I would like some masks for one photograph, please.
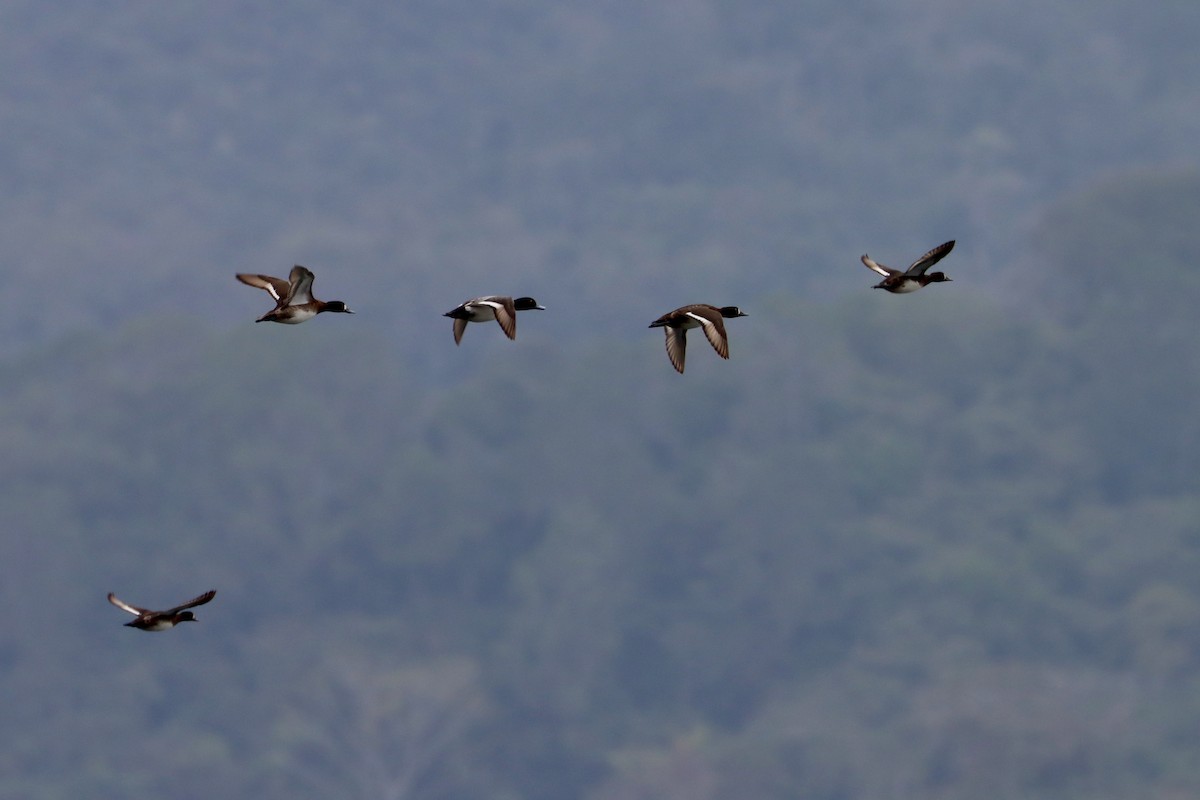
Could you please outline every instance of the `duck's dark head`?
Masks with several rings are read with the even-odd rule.
[[[175,622],[177,623],[189,621],[198,621],[194,615],[193,612],[185,610],[185,611],[180,612],[176,615]]]
[[[953,279],[948,278],[943,272],[939,271],[927,274],[928,282],[949,282]]]
[[[721,316],[725,318],[732,318],[749,316],[737,306],[725,306],[720,309]]]
[[[343,301],[332,301],[325,303],[321,310],[325,312],[343,313],[352,314],[355,313],[349,309]]]
[[[520,297],[514,299],[514,308],[517,310],[545,310],[544,306],[539,305],[535,299],[530,297]]]

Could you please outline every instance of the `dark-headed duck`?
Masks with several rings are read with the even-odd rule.
[[[515,299],[505,296],[483,296],[465,302],[443,315],[454,320],[453,333],[456,345],[460,343],[468,322],[483,322],[495,320],[510,340],[514,340],[516,335],[516,312],[527,310],[546,310],[531,297],[519,297]]]
[[[246,284],[267,291],[276,302],[276,307],[255,321],[265,321],[286,324],[300,324],[323,312],[354,313],[341,301],[321,301],[312,296],[313,273],[303,266],[297,265],[291,270],[288,281],[262,274],[236,274],[237,279]]]
[[[680,373],[684,372],[686,352],[686,330],[700,326],[714,349],[724,360],[729,358],[728,342],[723,319],[748,316],[736,306],[717,307],[706,304],[694,304],[681,307],[660,317],[648,326],[665,328],[667,354],[674,368]]]
[[[126,626],[154,632],[170,629],[180,622],[196,621],[194,614],[188,609],[210,602],[216,594],[216,590],[211,590],[183,604],[163,611],[156,611],[134,606],[118,599],[112,592],[107,595],[108,601],[115,606],[135,616],[134,620],[125,624]]]
[[[955,241],[951,240],[932,249],[919,258],[905,271],[895,270],[878,263],[865,254],[861,258],[864,265],[883,276],[883,280],[872,288],[881,288],[893,293],[911,293],[931,283],[952,281],[941,271],[926,274],[927,270],[947,255],[954,247]]]

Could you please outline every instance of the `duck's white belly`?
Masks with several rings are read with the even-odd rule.
[[[486,305],[477,305],[471,307],[471,321],[481,322],[486,321],[492,321],[496,319],[495,310],[493,307]]]
[[[916,291],[921,288],[921,284],[913,280],[909,279],[904,281],[892,290],[895,293],[910,293]]]
[[[315,309],[297,306],[292,306],[286,317],[279,320],[285,324],[299,324],[313,318],[318,313]]]
[[[164,631],[174,627],[174,623],[165,620],[156,622],[142,629],[155,632]]]

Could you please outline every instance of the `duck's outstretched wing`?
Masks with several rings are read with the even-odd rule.
[[[862,263],[870,269],[885,278],[900,274],[900,272],[879,263],[870,258],[868,254],[862,254],[861,259]]]
[[[663,326],[666,337],[666,350],[670,361],[675,370],[681,374],[684,372],[686,353],[686,330],[681,327]]]
[[[286,303],[290,290],[290,284],[282,279],[260,274],[248,274],[238,273],[235,278],[247,285],[267,291],[280,307]]]
[[[728,340],[722,317],[718,309],[698,308],[688,312],[688,315],[698,321],[712,347],[724,360],[729,358]]]
[[[931,267],[947,255],[953,248],[955,244],[955,240],[950,240],[930,250],[915,261],[908,269],[905,274],[909,276],[917,276],[922,275]]]
[[[185,603],[170,609],[164,613],[172,615],[180,611],[207,603],[215,597],[216,590],[210,590]]]
[[[511,340],[515,340],[516,334],[516,324],[517,316],[514,302],[511,297],[498,297],[493,300],[497,305],[495,314],[496,320],[506,335]]]
[[[107,596],[108,601],[113,605],[135,616],[139,616],[147,612],[147,610],[127,603],[116,597],[115,594],[110,592]]]
[[[312,286],[315,276],[310,270],[300,265],[295,265],[289,274],[290,291],[286,299],[288,305],[303,305],[313,301]]]

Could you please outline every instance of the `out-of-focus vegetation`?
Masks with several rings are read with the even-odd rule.
[[[15,3],[0,7],[0,443],[0,471],[0,798],[629,800],[1194,797],[1200,784],[1195,721],[1200,711],[1200,433],[1196,334],[1200,4],[1097,0],[770,2],[379,2]],[[358,315],[285,328],[251,323],[270,302],[232,280],[235,270],[284,274],[294,262],[314,267],[318,297],[346,300]],[[650,319],[693,301],[742,304],[752,316],[730,323],[732,361],[720,362],[695,333],[686,376],[673,373]],[[441,311],[484,291],[536,295],[549,310],[522,316],[516,344],[481,325],[456,349]],[[944,266],[955,282],[904,298],[871,291],[862,251],[896,267],[948,237],[960,242]],[[220,593],[192,625],[161,635],[128,630],[103,594],[161,607],[212,587]]]
[[[668,367],[659,334],[566,346],[554,334],[565,313],[528,317],[517,344],[474,330],[493,362],[443,387],[415,380],[406,347],[325,318],[297,328],[254,326],[216,335],[179,320],[147,319],[106,337],[74,337],[6,364],[0,403],[6,532],[0,541],[0,667],[7,701],[0,722],[0,796],[33,798],[144,797],[844,798],[849,797],[1121,798],[1186,792],[1199,781],[1194,736],[1200,662],[1200,429],[1194,411],[1200,360],[1190,299],[1199,280],[1188,262],[1200,243],[1179,221],[1200,213],[1200,179],[1147,175],[1115,180],[1063,203],[1046,217],[1027,303],[1003,309],[972,287],[970,264],[954,261],[956,282],[904,298],[864,290],[831,304],[775,294],[730,328],[733,359],[723,363],[700,345],[683,378]],[[159,636],[122,629],[105,590],[152,606],[214,586],[220,591],[196,624]]]
[[[296,261],[316,269],[318,292],[342,294],[395,336],[423,334],[428,313],[484,292],[540,293],[545,299],[623,296],[651,320],[671,305],[726,296],[739,304],[772,291],[833,298],[861,284],[859,253],[901,262],[950,237],[985,275],[1022,257],[1029,227],[1053,199],[1115,169],[1152,164],[1195,165],[1200,131],[1200,5],[1123,0],[990,3],[926,0],[789,3],[719,0],[646,2],[293,2],[279,9],[246,0],[108,5],[68,0],[55,5],[17,0],[0,9],[0,242],[3,246],[1,340],[6,349],[133,319],[148,309],[188,309],[229,323],[256,309],[228,286],[233,271],[284,273]],[[609,334],[629,328],[628,319],[613,313],[591,323]]]

